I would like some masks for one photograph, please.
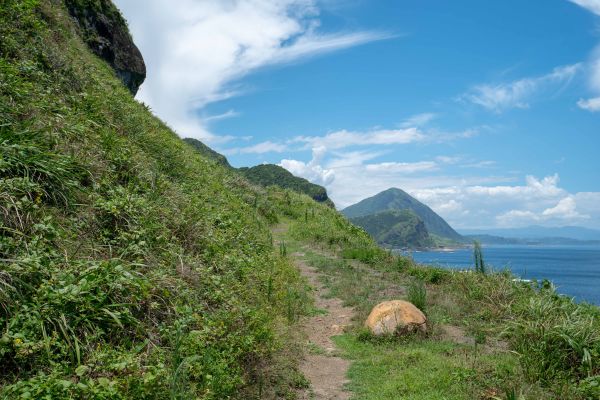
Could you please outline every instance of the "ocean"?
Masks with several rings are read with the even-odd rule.
[[[553,282],[558,292],[575,298],[576,301],[585,301],[593,304],[600,305],[600,246],[549,246],[489,245],[483,247],[483,252],[485,263],[497,270],[508,268],[517,276],[524,279],[547,279]],[[440,251],[415,251],[410,254],[416,262],[449,268],[458,269],[472,268],[473,264],[472,248]]]

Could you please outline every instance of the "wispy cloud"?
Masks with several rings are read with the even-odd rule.
[[[483,84],[475,86],[468,92],[458,97],[460,100],[467,101],[498,113],[511,108],[529,108],[532,97],[541,90],[550,87],[568,84],[571,80],[581,68],[580,63],[558,67],[551,72],[541,76],[524,78],[510,82],[495,84]]]
[[[401,127],[406,128],[415,126],[418,127],[422,127],[424,126],[437,117],[437,115],[433,113],[421,113],[412,116],[408,118],[403,122],[402,121]]]
[[[600,95],[600,45],[592,53],[591,60],[588,64],[586,69],[588,73],[589,88],[594,94]],[[588,99],[580,99],[577,104],[582,109],[592,112],[600,112],[600,96],[596,96]]]
[[[570,1],[600,16],[600,0],[568,0]]]
[[[285,144],[277,143],[270,141],[264,141],[251,146],[243,147],[232,148],[223,150],[223,154],[227,155],[242,154],[254,154],[277,153],[281,153],[289,149]]]
[[[201,119],[206,123],[214,122],[222,120],[236,117],[240,115],[239,113],[234,110],[227,110],[229,111],[220,114],[207,116]]]
[[[318,0],[258,0],[248,1],[194,0],[147,0],[141,8],[139,0],[114,0],[129,21],[134,37],[144,56],[148,71],[148,77],[138,93],[138,98],[151,106],[155,113],[175,129],[180,135],[198,138],[211,143],[224,142],[223,138],[217,137],[207,127],[208,121],[197,112],[209,103],[235,96],[244,91],[243,87],[235,87],[235,81],[260,68],[273,65],[303,61],[310,57],[393,37],[387,32],[364,31],[324,33],[319,30]]]
[[[312,147],[323,147],[327,149],[339,149],[352,146],[363,145],[380,145],[403,144],[418,142],[425,139],[425,135],[416,127],[401,129],[378,129],[365,132],[360,132],[344,130],[337,131],[321,136],[297,136],[291,141],[299,143],[303,143],[307,146]]]
[[[400,173],[405,174],[410,174],[418,172],[438,170],[439,168],[437,163],[433,161],[423,161],[419,162],[414,162],[410,163],[406,162],[386,162],[375,164],[369,164],[365,165],[366,170],[370,172]]]

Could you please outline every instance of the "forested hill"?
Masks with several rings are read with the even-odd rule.
[[[295,176],[284,168],[273,164],[262,164],[249,168],[240,168],[239,171],[251,182],[267,187],[273,185],[303,193],[311,197],[316,201],[324,203],[331,207],[335,207],[333,203],[328,197],[326,189],[320,185],[314,184],[303,178]]]
[[[183,140],[190,145],[208,159],[211,159],[223,166],[241,174],[248,180],[253,183],[264,187],[268,187],[273,185],[285,189],[289,189],[309,196],[318,202],[324,203],[331,207],[335,207],[332,201],[328,197],[326,189],[303,178],[295,176],[284,168],[273,164],[264,164],[251,167],[242,167],[237,169],[231,166],[225,156],[212,149],[197,139],[189,138]]]
[[[389,210],[378,213],[350,219],[351,222],[361,227],[374,238],[377,242],[386,247],[397,249],[409,248],[412,249],[426,248],[434,246],[434,241],[430,236],[422,220],[411,210]]]
[[[401,189],[391,188],[371,197],[363,200],[340,211],[349,218],[353,218],[376,214],[383,211],[392,210],[412,210],[424,223],[429,233],[459,242],[463,240],[462,236],[455,231],[447,222],[426,205],[417,200]]]

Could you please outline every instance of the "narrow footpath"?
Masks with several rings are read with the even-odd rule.
[[[344,306],[342,300],[328,296],[328,290],[320,281],[321,274],[315,269],[309,266],[303,259],[304,253],[293,253],[294,261],[302,275],[306,278],[314,290],[315,307],[323,312],[309,318],[303,323],[303,328],[309,342],[309,349],[300,367],[302,372],[311,384],[311,388],[300,398],[306,400],[310,399],[321,400],[341,400],[350,398],[351,393],[343,389],[348,381],[346,377],[350,362],[339,356],[335,345],[331,338],[336,335],[342,334],[345,327],[350,325],[354,313],[352,308]]]

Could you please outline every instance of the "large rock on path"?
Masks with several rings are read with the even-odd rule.
[[[365,324],[375,336],[395,334],[404,334],[414,332],[426,332],[427,328],[427,320],[424,314],[418,308],[408,301],[396,300],[382,302],[374,307],[367,319]]]

